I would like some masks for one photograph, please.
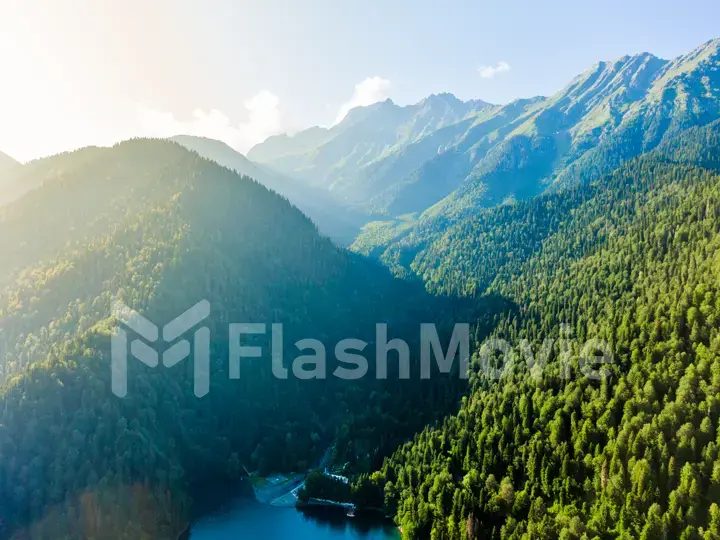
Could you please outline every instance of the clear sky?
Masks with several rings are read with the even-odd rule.
[[[0,150],[24,160],[90,144],[106,144],[136,135],[165,136],[184,131],[223,139],[242,151],[271,134],[333,123],[351,106],[389,97],[401,104],[413,103],[432,93],[449,91],[464,99],[477,98],[500,104],[518,97],[552,94],[595,62],[646,51],[668,58],[687,52],[711,38],[720,37],[720,2],[716,0],[474,0],[0,0]]]

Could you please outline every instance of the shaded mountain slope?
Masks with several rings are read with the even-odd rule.
[[[252,178],[286,198],[312,219],[317,225],[321,233],[343,245],[350,243],[358,233],[359,229],[367,220],[367,216],[352,211],[346,208],[334,197],[326,191],[311,187],[295,179],[287,177],[268,168],[253,162],[221,141],[185,135],[178,135],[170,139],[225,167]]]
[[[90,148],[32,163],[41,186],[0,210],[0,318],[3,330],[3,383],[0,395],[0,507],[6,532],[42,537],[176,538],[190,516],[193,497],[203,497],[197,483],[234,480],[245,467],[259,472],[305,470],[332,446],[334,459],[362,471],[378,466],[384,456],[418,429],[456,407],[464,381],[446,377],[409,384],[395,379],[392,364],[388,380],[375,379],[374,351],[366,351],[371,373],[360,381],[347,381],[331,376],[339,364],[333,353],[339,339],[355,338],[374,343],[376,322],[388,322],[390,336],[407,336],[417,371],[418,322],[437,321],[442,340],[455,319],[476,320],[492,307],[426,295],[421,284],[395,280],[381,265],[333,246],[299,210],[265,187],[167,141],[133,140],[108,148]],[[124,399],[111,394],[111,338],[118,323],[112,307],[120,300],[161,327],[201,300],[210,301],[211,315],[202,323],[210,332],[210,392],[200,400],[193,394],[195,352],[174,367],[149,367],[131,358],[128,363],[128,394]],[[230,363],[230,323],[281,323],[288,379],[277,379],[271,372],[271,335],[247,336],[247,343],[263,347],[261,357]],[[327,380],[300,380],[290,362],[311,349],[299,350],[296,340],[314,337],[327,347]],[[240,379],[231,379],[232,365],[238,366]],[[161,353],[173,344],[157,344]]]

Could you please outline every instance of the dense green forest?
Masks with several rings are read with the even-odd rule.
[[[283,345],[290,361],[301,353],[293,345],[300,338],[315,338],[327,345],[327,372],[331,375],[337,364],[331,348],[342,338],[359,338],[373,344],[376,321],[389,323],[389,337],[406,337],[417,359],[418,321],[439,323],[441,337],[452,321],[481,317],[494,311],[498,301],[467,299],[463,301],[429,295],[421,284],[397,280],[380,264],[333,246],[300,211],[266,188],[168,141],[133,140],[108,149],[90,148],[30,163],[22,176],[35,178],[38,187],[15,203],[0,209],[0,315],[4,341],[0,425],[0,511],[5,535],[18,529],[20,536],[64,538],[167,538],[177,534],[187,523],[200,484],[236,478],[245,468],[260,473],[308,470],[331,447],[333,460],[351,463],[351,472],[369,471],[381,465],[383,457],[422,428],[458,408],[458,397],[466,382],[451,376],[424,381],[397,380],[391,359],[388,380],[375,380],[373,353],[366,352],[371,371],[362,381],[324,380],[275,379],[270,373],[270,336],[258,336],[254,344],[264,347],[263,358],[243,360],[240,380],[229,380],[228,323],[283,323]],[[211,302],[211,390],[203,400],[193,396],[192,358],[172,368],[150,369],[139,362],[129,361],[128,394],[123,400],[110,393],[110,336],[117,321],[111,316],[113,303],[119,299],[156,323],[165,324],[202,299]],[[478,331],[489,328],[490,320],[479,323]]]
[[[0,309],[4,342],[0,461],[2,534],[15,537],[101,538],[171,538],[184,527],[207,484],[232,480],[248,471],[307,471],[330,448],[333,463],[348,464],[351,487],[314,471],[300,496],[342,499],[395,516],[406,538],[715,538],[720,534],[719,367],[717,276],[720,272],[720,177],[717,173],[720,126],[715,123],[670,137],[652,151],[587,184],[486,210],[412,247],[403,241],[389,249],[391,267],[409,279],[399,280],[377,262],[335,247],[291,204],[259,185],[169,142],[133,140],[110,149],[91,148],[31,163],[22,175],[36,179],[39,187],[0,211],[0,240],[5,257],[0,272]],[[378,381],[370,374],[365,381],[273,379],[268,355],[242,363],[240,380],[228,379],[226,324],[236,321],[285,323],[284,346],[310,335],[330,344],[349,336],[372,342],[375,321],[388,321],[393,335],[407,338],[417,359],[417,322],[437,321],[445,339],[454,321],[475,321],[474,339],[498,336],[540,354],[548,337],[574,343],[570,362],[557,341],[540,373],[517,361],[496,382],[475,362],[468,387],[455,377]],[[193,395],[192,360],[163,371],[131,362],[128,398],[111,395],[109,365],[112,303],[119,299],[162,325],[201,299],[211,300],[212,367],[210,395],[200,400]],[[583,377],[578,347],[591,337],[611,343],[614,360],[601,380]]]
[[[670,62],[645,54],[599,63],[554,95],[497,106],[441,94],[403,108],[389,101],[353,109],[338,125],[270,138],[250,152],[263,166],[207,139],[131,140],[106,149],[91,147],[22,164],[0,159],[0,538],[175,539],[191,520],[197,504],[213,486],[235,484],[240,476],[311,471],[299,496],[349,502],[393,516],[407,540],[552,539],[720,539],[720,124],[718,64],[720,41],[714,40]],[[119,322],[112,309],[120,301],[161,327],[203,299],[210,303],[210,393],[199,400],[194,394],[193,356],[171,368],[129,361],[127,398],[111,393],[111,339]],[[231,323],[283,324],[284,368],[305,351],[294,345],[302,338],[318,339],[327,350],[326,378],[305,380],[291,369],[287,380],[272,374],[271,334],[248,337],[246,345],[262,346],[261,357],[242,359],[239,378],[231,377]],[[467,381],[455,371],[420,379],[420,323],[435,323],[445,347],[457,322],[472,324],[472,369]],[[403,381],[393,353],[387,379],[376,378],[377,323],[388,323],[387,339],[402,338],[409,344],[411,377]],[[337,379],[335,344],[346,338],[363,340],[370,371],[359,381]],[[385,213],[391,220],[367,226],[349,251],[338,247],[325,234],[346,238],[359,225],[357,210]],[[487,337],[507,340],[516,361],[496,355],[488,365],[479,354]],[[591,374],[586,357],[597,353],[601,342],[609,344],[612,361]],[[351,478],[349,483],[321,472],[329,465]],[[312,194],[320,188],[336,192],[320,200]]]
[[[423,276],[430,289],[471,295],[493,291],[518,303],[518,311],[502,316],[493,333],[515,345],[516,359],[529,344],[538,356],[546,338],[556,338],[540,371],[519,360],[509,366],[498,381],[492,380],[479,362],[473,362],[472,389],[456,415],[426,430],[394,453],[375,474],[362,476],[354,487],[355,497],[369,506],[382,504],[403,528],[405,538],[460,539],[499,538],[522,539],[643,538],[720,539],[720,286],[720,176],[717,171],[720,148],[720,126],[716,123],[667,140],[655,150],[586,185],[491,210],[457,225],[413,255],[412,270]],[[585,377],[581,370],[582,344],[595,337],[611,345],[614,360],[600,378]]]

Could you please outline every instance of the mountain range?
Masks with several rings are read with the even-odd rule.
[[[411,106],[398,106],[389,100],[367,107],[353,109],[342,122],[329,129],[315,127],[292,136],[275,136],[249,150],[249,158],[313,185],[327,189],[351,207],[388,216],[382,223],[371,223],[361,244],[372,244],[370,237],[399,238],[425,222],[448,223],[484,207],[489,207],[595,178],[626,160],[652,148],[687,127],[706,124],[720,117],[720,40],[715,39],[671,61],[645,53],[597,63],[553,96],[521,99],[499,107],[480,101],[464,102],[449,94],[435,95]]]
[[[324,188],[335,194],[347,205],[369,212],[389,212],[388,205],[400,195],[393,193],[401,189],[406,175],[412,174],[416,168],[447,144],[447,137],[435,138],[434,134],[458,123],[491,110],[494,106],[479,100],[464,102],[447,93],[431,96],[414,105],[400,106],[389,99],[369,106],[353,108],[340,123],[331,128],[312,128],[290,137],[286,135],[275,136],[252,148],[248,153],[249,158],[301,179],[312,185]],[[420,196],[421,200],[417,204],[423,205],[434,199],[435,195]]]
[[[481,100],[463,101],[448,93],[432,95],[413,105],[400,106],[389,100],[351,109],[343,120],[330,128],[314,127],[293,134],[272,136],[243,155],[218,140],[180,135],[172,139],[208,158],[250,177],[287,198],[315,222],[321,232],[342,245],[354,244],[356,250],[381,253],[388,243],[425,228],[440,229],[482,208],[495,206],[507,201],[526,199],[542,192],[597,178],[623,161],[645,152],[687,127],[703,125],[720,117],[720,39],[715,39],[674,60],[664,60],[646,52],[596,64],[552,96],[517,100],[505,105],[493,105]],[[32,179],[25,180],[17,167],[6,168],[3,164],[17,165],[10,158],[0,156],[4,181],[0,202],[13,200],[35,186]]]
[[[351,110],[338,125],[269,138],[244,156],[219,141],[180,135],[171,140],[135,139],[106,148],[88,147],[22,164],[0,157],[0,344],[0,538],[176,539],[194,517],[198,501],[247,475],[253,483],[273,483],[272,474],[306,471],[321,463],[302,492],[303,498],[348,503],[392,517],[406,540],[643,539],[719,540],[720,536],[720,171],[720,39],[669,62],[645,53],[595,65],[556,94],[496,105],[439,94],[407,107],[387,101]],[[117,312],[118,303],[162,326],[203,299],[212,310],[197,332],[209,332],[210,392],[200,400],[194,393],[198,338],[169,344],[132,338],[130,352],[157,346],[156,355],[186,345],[189,358],[173,366],[127,361],[128,395],[113,394],[112,346],[126,321]],[[422,323],[434,323],[444,353],[457,323],[468,323],[471,348],[467,377],[456,367],[421,378],[422,359],[441,359],[418,335]],[[259,358],[238,358],[230,324],[250,321],[269,331],[242,337],[261,351]],[[357,381],[318,375],[355,362],[364,355],[369,372]],[[404,365],[391,337],[407,342],[409,381],[401,377]],[[336,344],[351,337],[358,354],[341,361]],[[278,345],[284,352],[285,379],[274,372]],[[488,356],[487,339],[510,346]],[[341,470],[348,482],[323,474],[326,469]],[[392,358],[386,373],[377,371],[382,356]],[[276,322],[283,325],[279,337],[268,335]]]

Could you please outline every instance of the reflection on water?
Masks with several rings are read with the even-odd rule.
[[[251,498],[243,497],[235,499],[196,521],[190,528],[189,540],[225,540],[236,539],[259,540],[284,540],[288,539],[307,540],[394,540],[400,539],[400,534],[392,524],[379,520],[376,515],[360,515],[354,518],[347,518],[343,510],[334,508],[310,508],[301,510],[264,505]]]

